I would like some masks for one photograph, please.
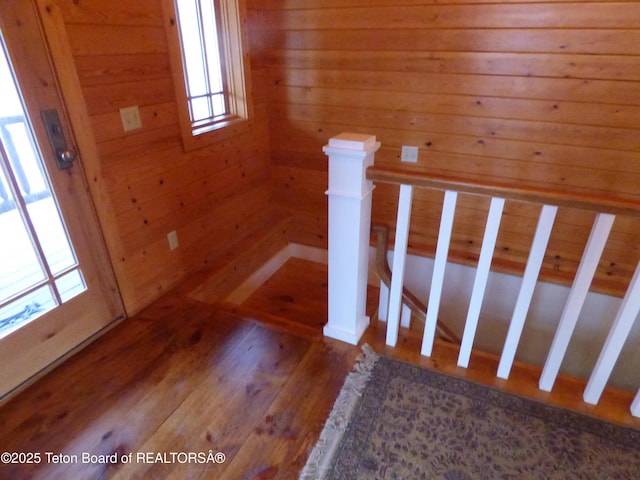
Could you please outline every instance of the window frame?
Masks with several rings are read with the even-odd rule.
[[[200,148],[246,132],[251,128],[253,109],[251,98],[250,69],[247,39],[243,27],[246,17],[246,11],[244,0],[213,0],[217,13],[220,56],[227,93],[225,100],[229,108],[228,117],[214,123],[208,122],[201,126],[202,121],[192,122],[191,117],[185,77],[185,69],[182,56],[182,48],[175,4],[175,0],[163,0],[163,9],[170,61],[176,96],[179,123],[184,151],[188,151]]]

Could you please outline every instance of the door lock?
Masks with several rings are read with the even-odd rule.
[[[69,148],[63,132],[62,125],[59,118],[58,113],[55,109],[50,110],[45,110],[41,112],[48,136],[56,161],[58,169],[62,170],[71,168],[77,155],[75,151]]]

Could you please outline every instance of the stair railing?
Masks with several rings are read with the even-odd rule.
[[[640,216],[640,202],[616,200],[505,185],[470,182],[455,178],[440,177],[399,169],[373,167],[374,153],[380,146],[371,135],[342,134],[331,139],[324,150],[329,156],[329,312],[325,335],[356,344],[370,321],[363,311],[366,300],[367,266],[373,182],[399,184],[400,188],[393,258],[393,272],[389,289],[386,343],[394,347],[397,341],[403,300],[404,280],[413,191],[415,187],[445,191],[421,350],[422,355],[430,356],[433,348],[458,193],[481,195],[491,198],[487,220],[458,358],[458,365],[467,368],[469,361],[491,265],[505,200],[516,200],[541,204],[541,210],[518,296],[499,364],[497,377],[508,378],[515,356],[558,208],[564,206],[596,212],[595,220],[555,333],[539,382],[539,389],[550,392],[554,384],[616,215]],[[590,377],[583,395],[585,402],[594,404],[598,402],[629,333],[640,311],[640,266],[639,262]],[[640,417],[640,390],[631,405],[631,414]]]
[[[378,320],[386,321],[388,313],[389,293],[392,281],[392,272],[389,266],[387,256],[388,234],[388,227],[380,225],[372,225],[371,232],[376,238],[376,252],[375,269],[377,274],[380,279],[380,298],[378,312]],[[411,314],[425,324],[426,319],[427,305],[423,302],[407,288],[403,287],[401,303],[402,303],[401,326],[410,327]],[[436,323],[436,331],[439,337],[445,341],[459,345],[461,341],[457,335],[443,322],[439,320]]]

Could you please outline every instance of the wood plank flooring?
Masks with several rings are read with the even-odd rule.
[[[261,310],[272,316],[290,317],[273,326],[188,297],[186,289],[176,289],[131,319],[127,320],[0,408],[0,451],[40,453],[40,464],[0,464],[0,478],[69,479],[276,479],[296,478],[315,442],[345,378],[361,349],[288,326],[293,318],[311,319],[314,329],[320,325],[318,310],[327,308],[315,301],[326,293],[326,266],[294,261],[247,300],[247,309],[257,319]],[[384,347],[384,324],[374,321],[364,340],[378,352],[482,382],[640,428],[640,422],[627,413],[631,395],[621,392],[607,392],[600,407],[585,406],[580,400],[579,381],[561,378],[552,394],[539,393],[535,387],[538,372],[530,367],[516,365],[510,382],[494,379],[496,359],[488,355],[474,354],[469,371],[455,367],[457,347],[439,342],[431,359],[419,356],[419,328],[401,331],[397,348]],[[186,460],[189,453],[208,455],[209,451],[226,455],[224,463],[197,463]],[[83,463],[83,455],[103,456],[100,463]],[[117,457],[117,464],[103,461]]]

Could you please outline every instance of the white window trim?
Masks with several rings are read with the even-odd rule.
[[[246,18],[246,10],[244,0],[223,0],[217,3],[220,7],[222,29],[221,36],[223,53],[227,76],[228,100],[232,114],[231,118],[200,128],[193,126],[190,117],[186,89],[179,30],[176,19],[176,12],[174,0],[162,0],[169,54],[175,89],[179,121],[184,150],[189,151],[209,145],[246,132],[251,128],[253,109],[251,98],[250,65],[248,50],[248,40],[242,27]]]

